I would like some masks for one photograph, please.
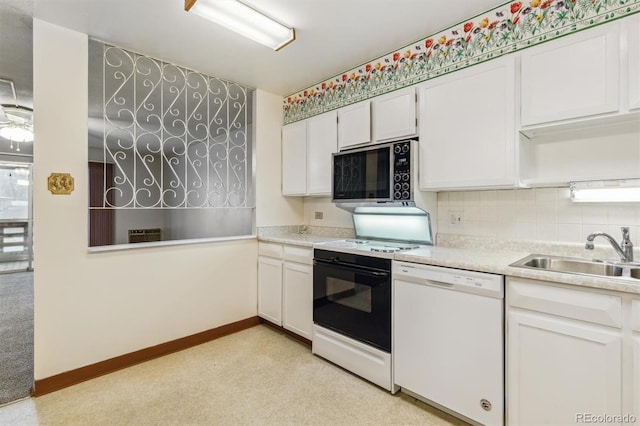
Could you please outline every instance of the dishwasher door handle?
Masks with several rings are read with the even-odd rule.
[[[450,288],[454,286],[454,284],[450,283],[435,281],[430,280],[428,279],[424,279],[424,284],[435,285],[435,286],[444,287]]]

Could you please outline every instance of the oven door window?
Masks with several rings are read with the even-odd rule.
[[[378,270],[370,271],[352,269],[348,267],[328,264],[322,264],[318,262],[314,266],[314,323],[389,352],[391,348],[391,286],[390,273]]]
[[[329,277],[326,281],[326,287],[327,299],[331,302],[340,304],[346,307],[368,313],[372,313],[372,290],[369,286],[357,284],[352,281],[347,281],[339,278]]]

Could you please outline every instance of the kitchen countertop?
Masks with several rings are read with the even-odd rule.
[[[313,247],[313,244],[322,242],[340,240],[345,238],[343,237],[309,234],[291,233],[287,233],[285,234],[271,235],[259,237],[259,241],[302,246],[305,247]]]
[[[608,277],[596,277],[515,267],[507,266],[512,263],[533,253],[530,252],[505,251],[475,248],[454,248],[434,246],[417,249],[395,254],[395,260],[430,265],[448,267],[503,275],[594,288],[640,294],[640,280],[628,278]]]
[[[640,281],[629,278],[607,277],[599,277],[513,267],[508,266],[514,262],[534,253],[547,254],[562,254],[539,249],[542,247],[531,247],[531,251],[521,246],[514,250],[507,249],[501,250],[482,247],[460,247],[430,246],[394,254],[394,260],[422,264],[498,274],[503,275],[572,285],[584,287],[640,294]],[[301,246],[310,248],[316,243],[339,240],[345,237],[323,235],[292,233],[274,235],[260,236],[259,241]]]

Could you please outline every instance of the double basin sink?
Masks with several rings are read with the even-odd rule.
[[[603,277],[629,278],[640,281],[640,263],[630,263],[590,260],[566,257],[546,255],[532,254],[510,265],[510,266],[538,270]]]

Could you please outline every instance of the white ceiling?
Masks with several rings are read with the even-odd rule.
[[[95,38],[205,73],[284,96],[306,87],[472,17],[500,4],[497,0],[243,0],[248,4],[276,18],[283,23],[296,28],[297,40],[277,53],[199,17],[184,11],[184,0],[1,0],[0,2],[34,2],[33,17],[86,33]]]

